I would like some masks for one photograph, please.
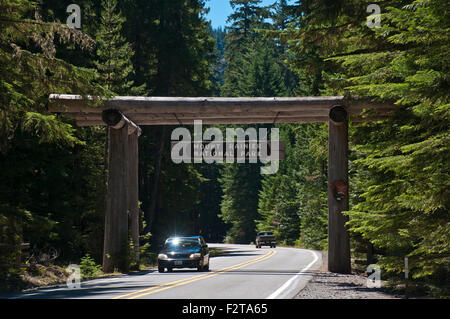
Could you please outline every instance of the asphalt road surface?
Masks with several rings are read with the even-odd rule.
[[[256,249],[255,246],[245,245],[209,244],[209,248],[219,248],[225,252],[210,259],[210,272],[199,272],[195,269],[175,269],[170,273],[159,273],[156,269],[133,274],[122,275],[114,278],[105,278],[82,282],[80,288],[70,289],[65,287],[42,289],[14,296],[12,299],[30,298],[55,299],[65,298],[70,299],[137,299],[141,298],[172,299],[289,299],[294,297],[306,284],[311,277],[310,273],[322,265],[321,253],[309,250],[281,247]]]

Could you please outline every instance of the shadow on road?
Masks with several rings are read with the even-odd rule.
[[[246,250],[230,248],[231,247],[223,248],[212,247],[208,250],[210,250],[210,254],[212,258],[215,257],[226,257],[247,256],[258,256],[260,255],[257,251],[253,250]]]
[[[125,294],[129,292],[133,292],[137,290],[150,288],[158,285],[150,285],[147,283],[144,285],[131,285],[126,281],[121,282],[107,283],[96,283],[94,287],[88,287],[91,285],[81,283],[81,288],[77,289],[62,288],[44,289],[40,289],[39,291],[31,292],[21,295],[20,299],[66,299],[88,298],[101,299],[106,296],[110,296],[112,294]]]

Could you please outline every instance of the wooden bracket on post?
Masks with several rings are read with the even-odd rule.
[[[331,108],[330,112],[329,133],[328,179],[329,188],[328,191],[328,270],[332,272],[341,273],[351,273],[350,250],[350,244],[348,232],[344,224],[348,221],[348,217],[343,215],[341,211],[347,211],[349,208],[349,197],[347,192],[348,186],[348,113],[344,106],[338,105]]]
[[[142,132],[141,128],[129,119],[119,111],[114,109],[109,109],[111,110],[106,110],[102,112],[102,120],[109,126],[114,129],[120,129],[124,127],[126,125],[128,125],[128,135],[130,135],[137,131],[137,135],[140,136]]]
[[[105,224],[103,266],[104,272],[111,272],[117,269],[126,273],[129,269],[129,248],[128,235],[131,231],[135,256],[139,249],[139,229],[138,218],[139,214],[138,203],[138,138],[141,134],[141,130],[138,126],[117,110],[105,110],[102,115],[104,122],[110,127],[109,132],[109,159],[107,202],[107,209],[105,215]],[[138,261],[139,255],[137,255],[135,261]]]

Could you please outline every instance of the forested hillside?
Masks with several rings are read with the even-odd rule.
[[[107,96],[171,96],[278,97],[350,95],[397,103],[401,109],[388,120],[350,124],[350,207],[348,228],[350,232],[354,265],[377,263],[382,269],[384,278],[402,279],[404,256],[409,258],[409,272],[414,284],[435,296],[450,296],[450,217],[449,213],[450,165],[449,97],[450,13],[446,0],[336,0],[274,1],[272,6],[262,6],[261,0],[230,0],[233,10],[226,28],[212,29],[206,18],[208,0],[76,1],[81,9],[81,29],[66,26],[68,1],[0,0],[0,275],[0,289],[17,288],[32,260],[26,256],[52,255],[41,263],[64,265],[79,262],[87,253],[97,264],[102,261],[107,161],[106,127],[78,127],[74,120],[48,112],[48,95],[54,93]],[[277,127],[286,146],[286,157],[276,175],[261,175],[258,164],[174,164],[170,157],[171,126],[145,126],[139,141],[139,185],[142,263],[146,263],[167,236],[200,233],[209,242],[251,243],[260,230],[274,231],[279,243],[320,250],[327,249],[327,186],[328,128],[326,123],[260,125],[254,127]],[[379,26],[369,25],[367,6],[377,3],[382,11]]]
[[[50,261],[66,265],[88,254],[99,264],[102,258],[106,181],[106,132],[104,127],[78,128],[73,120],[51,114],[46,111],[49,93],[59,93],[110,96],[117,95],[166,96],[209,96],[211,92],[214,66],[216,62],[215,45],[208,22],[204,19],[205,7],[204,1],[127,1],[107,0],[77,2],[81,9],[81,30],[66,27],[68,1],[1,1],[0,22],[2,31],[0,38],[1,153],[0,158],[2,177],[0,196],[0,236],[1,240],[0,279],[3,287],[8,287],[24,270],[19,267],[21,243],[30,243],[30,256],[44,256],[56,250],[58,257]],[[157,251],[157,244],[170,234],[194,231],[199,214],[194,210],[202,195],[200,184],[207,183],[197,167],[175,165],[170,160],[170,127],[145,127],[140,142],[140,197],[142,212],[142,232],[144,239],[150,237],[156,244],[151,243]]]

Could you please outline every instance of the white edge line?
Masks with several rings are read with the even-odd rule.
[[[298,273],[294,276],[291,278],[278,289],[273,293],[265,299],[275,299],[295,281],[298,277],[306,272],[309,268],[313,266],[318,259],[318,255],[313,251],[309,250],[308,251],[313,254],[314,258],[314,260],[310,263]]]

